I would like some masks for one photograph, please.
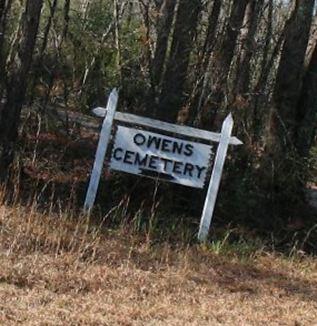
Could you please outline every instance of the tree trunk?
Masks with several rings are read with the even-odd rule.
[[[287,152],[294,148],[294,135],[296,124],[296,114],[297,104],[301,93],[304,68],[304,62],[310,33],[314,3],[314,0],[296,0],[296,5],[291,17],[286,26],[284,43],[279,64],[273,96],[273,105],[270,114],[270,136],[268,144],[272,151],[279,154]]]
[[[269,183],[265,187],[269,187],[269,192],[270,196],[274,201],[271,206],[275,204],[282,205],[284,209],[287,202],[288,208],[292,209],[304,201],[304,190],[306,175],[306,164],[296,149],[296,131],[298,115],[297,108],[302,91],[304,72],[304,62],[310,33],[314,4],[315,0],[297,0],[294,10],[290,18],[285,27],[285,40],[282,49],[273,95],[273,102],[271,108],[269,122],[268,136],[266,140],[266,156],[263,162],[262,168],[263,172],[263,180]],[[307,103],[307,107],[311,106]]]
[[[67,37],[68,32],[69,28],[70,14],[70,0],[65,0],[64,7],[64,23],[62,39],[65,40]]]
[[[18,129],[20,121],[20,115],[22,106],[24,102],[26,92],[28,76],[32,61],[32,57],[35,45],[43,2],[43,0],[28,0],[25,5],[25,10],[22,19],[22,33],[17,55],[15,61],[15,65],[10,76],[8,77],[6,102],[3,107],[0,113],[0,171],[2,179],[6,177],[7,171],[9,166],[12,162],[14,153],[14,149],[18,133]]]
[[[53,4],[49,4],[50,14],[47,21],[44,31],[44,34],[42,44],[40,48],[39,54],[40,60],[43,58],[44,52],[46,50],[49,34],[49,33],[51,29],[52,22],[55,15],[58,0],[53,0]]]
[[[214,47],[216,42],[216,36],[217,28],[220,16],[221,6],[221,0],[214,0],[213,6],[208,19],[208,25],[207,29],[206,36],[203,47],[201,57],[201,61],[198,65],[198,79],[197,84],[194,91],[193,98],[189,111],[188,120],[192,123],[199,120],[198,116],[206,96],[208,86],[210,77],[210,73],[209,69],[210,63],[210,58]]]
[[[208,19],[208,24],[206,36],[203,47],[203,52],[202,67],[201,71],[205,71],[207,69],[210,58],[215,42],[216,33],[220,15],[221,7],[221,0],[214,0],[213,7]]]
[[[161,81],[161,77],[163,73],[164,65],[168,46],[168,42],[173,20],[175,7],[176,3],[176,0],[165,0],[161,8],[160,13],[160,17],[157,30],[157,39],[155,51],[154,58],[152,62],[152,71],[154,88],[158,87]]]
[[[282,42],[284,39],[284,34],[280,36],[276,44],[271,57],[269,55],[273,33],[273,12],[274,8],[273,4],[273,0],[269,0],[268,5],[268,10],[266,28],[265,41],[264,45],[262,58],[261,63],[261,69],[259,77],[253,91],[255,95],[253,99],[253,115],[252,119],[253,133],[253,142],[258,142],[262,125],[263,109],[259,113],[259,106],[265,108],[267,103],[266,88],[269,75],[276,57],[280,50]]]
[[[209,112],[205,112],[205,116],[202,117],[203,121],[203,127],[207,128],[211,128],[215,120],[218,110],[222,103],[226,93],[228,77],[231,65],[234,55],[238,37],[242,26],[248,0],[234,0],[232,6],[225,33],[219,49],[213,58],[215,58],[212,67],[213,74],[212,87],[212,95],[210,101],[210,105]]]
[[[13,0],[7,0],[9,1],[4,0],[0,0],[0,52],[2,49],[5,32],[6,27],[7,23],[7,14],[11,7],[12,1]]]
[[[142,45],[141,65],[142,69],[145,73],[145,77],[151,80],[152,73],[151,69],[152,69],[151,63],[152,59],[152,55],[151,32],[151,21],[150,12],[151,8],[150,1],[148,0],[147,1],[139,0],[139,5],[143,18],[143,23],[142,30],[144,27],[144,31],[142,31],[142,39],[143,47]]]
[[[190,57],[193,47],[193,43],[198,21],[199,14],[201,9],[201,0],[180,0],[176,19],[171,48],[166,70],[164,75],[161,94],[159,102],[159,117],[164,120],[175,122],[176,121],[179,110],[184,102],[184,89]]]
[[[214,86],[216,90],[219,88],[221,88],[226,81],[228,76],[231,64],[234,54],[238,37],[242,26],[246,8],[248,0],[234,0],[231,11],[225,35],[220,48],[217,58],[216,67],[216,71],[220,73],[218,81]]]
[[[312,56],[315,50],[315,46],[317,41],[317,16],[316,13],[313,19],[311,30],[310,37],[306,53],[305,64],[305,68],[307,68],[310,64]]]
[[[1,78],[0,83],[0,97],[1,99],[2,95],[4,81],[6,74],[4,70],[5,62],[4,44],[6,31],[7,23],[7,15],[11,8],[12,4],[12,0],[0,0],[0,74]]]
[[[260,13],[263,6],[264,0],[250,0],[247,6],[244,22],[245,30],[242,34],[241,41],[241,49],[236,78],[235,89],[235,95],[241,95],[245,97],[249,90],[250,82],[250,64],[255,48],[255,35],[257,30]]]
[[[300,99],[297,106],[297,115],[296,120],[297,122],[295,134],[295,145],[300,156],[303,157],[308,157],[313,144],[317,126],[317,92],[316,94],[317,86],[317,42],[316,42],[310,61],[307,71],[304,78],[303,87]]]
[[[114,31],[115,40],[116,54],[116,62],[120,83],[123,84],[122,64],[121,42],[120,25],[119,5],[118,0],[114,0],[113,3],[113,7]]]

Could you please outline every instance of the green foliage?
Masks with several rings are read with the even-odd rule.
[[[263,240],[258,237],[253,237],[249,234],[238,229],[230,229],[230,225],[227,230],[222,234],[218,235],[218,237],[207,244],[207,248],[217,255],[232,256],[236,256],[241,260],[245,259],[247,260],[254,257],[258,253],[263,251],[265,247]]]

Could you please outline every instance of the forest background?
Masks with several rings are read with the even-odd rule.
[[[104,105],[111,88],[118,87],[120,91],[120,110],[218,132],[227,113],[232,112],[235,122],[234,134],[245,143],[242,147],[231,149],[216,213],[215,226],[222,227],[228,224],[278,238],[278,244],[301,241],[302,249],[313,251],[317,250],[316,212],[307,204],[307,187],[315,185],[316,176],[317,80],[317,30],[314,0],[279,1],[275,0],[71,0],[0,0],[0,177],[10,199],[13,189],[19,188],[21,199],[39,192],[44,203],[51,193],[55,200],[65,198],[65,194],[75,193],[77,207],[81,207],[95,150],[96,138],[74,126],[71,119],[75,112],[88,115],[94,106]],[[157,215],[157,229],[170,222],[180,228],[180,220],[190,230],[197,228],[204,194],[172,186],[137,182],[140,190],[136,193],[136,179],[117,176],[109,181],[105,175],[99,198],[105,208],[121,204],[124,197],[126,211],[142,212],[142,223],[150,224],[154,209]],[[59,112],[65,112],[62,120]]]

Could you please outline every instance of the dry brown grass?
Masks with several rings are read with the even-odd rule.
[[[209,325],[317,325],[317,260],[312,258],[289,259],[262,252],[243,262],[233,254],[229,256],[217,255],[204,246],[175,247],[165,244],[154,246],[145,241],[122,230],[115,233],[101,233],[83,218],[74,219],[61,213],[47,215],[39,214],[35,206],[27,208],[0,206],[0,325]]]

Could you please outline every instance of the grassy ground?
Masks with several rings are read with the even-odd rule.
[[[313,258],[302,256],[284,257],[263,251],[256,251],[247,257],[236,254],[234,249],[226,252],[211,247],[194,245],[190,246],[166,244],[153,245],[146,237],[133,235],[124,228],[116,232],[104,231],[92,225],[84,218],[73,218],[67,214],[39,214],[32,204],[29,208],[0,206],[0,325],[275,325],[317,325],[317,261]]]

